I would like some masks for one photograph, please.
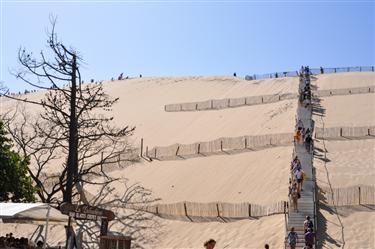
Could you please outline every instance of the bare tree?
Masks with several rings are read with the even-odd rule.
[[[124,126],[119,128],[112,125],[113,117],[107,115],[114,104],[118,102],[118,98],[113,99],[104,92],[102,83],[82,85],[81,73],[79,69],[82,59],[73,48],[68,48],[62,43],[58,41],[55,31],[56,19],[51,19],[52,29],[48,38],[49,55],[42,51],[38,60],[24,49],[19,50],[18,59],[22,67],[20,71],[14,72],[15,76],[36,89],[46,90],[45,98],[40,100],[27,99],[27,95],[15,96],[3,89],[2,96],[25,103],[37,105],[41,108],[41,115],[34,119],[28,115],[24,109],[19,109],[14,112],[8,112],[3,116],[10,132],[24,156],[32,159],[35,167],[28,170],[38,189],[38,195],[41,201],[54,204],[58,207],[63,202],[71,203],[81,201],[87,204],[105,205],[108,200],[116,203],[122,208],[129,198],[121,198],[108,194],[102,195],[113,199],[97,201],[91,198],[92,204],[85,196],[83,186],[87,187],[96,185],[108,192],[111,183],[120,180],[108,175],[109,169],[115,167],[123,167],[139,160],[136,149],[129,144],[129,137],[133,134],[135,127]],[[134,198],[141,198],[148,196],[146,203],[157,200],[150,197],[149,191],[143,188],[136,188],[130,196]],[[52,164],[61,166],[59,170],[51,170]],[[18,111],[22,116],[14,115]]]

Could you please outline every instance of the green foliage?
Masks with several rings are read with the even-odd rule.
[[[29,159],[27,158],[23,158],[17,153],[12,149],[12,141],[7,136],[7,132],[2,121],[0,121],[0,202],[5,202],[9,201],[16,202],[35,202],[35,198],[34,194],[36,191],[31,178],[28,173]]]

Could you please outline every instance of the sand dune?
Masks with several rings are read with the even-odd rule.
[[[327,74],[319,75],[314,76],[315,80],[313,79],[312,83],[318,87],[318,90],[332,89],[336,89],[351,88],[358,87],[375,86],[375,73],[371,72],[350,72],[346,73]]]
[[[293,132],[295,123],[297,100],[288,100],[270,104],[243,107],[213,111],[168,113],[164,111],[164,104],[250,96],[269,94],[298,92],[298,78],[286,78],[257,81],[248,81],[232,77],[165,77],[163,78],[142,78],[104,83],[104,88],[111,96],[120,98],[119,103],[112,108],[115,122],[120,125],[130,124],[137,127],[133,140],[137,146],[141,137],[149,147],[169,145],[175,143],[191,143],[216,139],[220,137]],[[264,204],[286,199],[292,148],[286,146],[232,155],[220,155],[183,160],[143,162],[124,169],[111,172],[111,174],[124,178],[128,178],[130,182],[139,182],[144,186],[152,189],[156,197],[161,197],[163,203],[185,201],[208,202],[212,201],[245,202]],[[266,241],[273,248],[283,248],[284,226],[284,217],[279,215],[253,220],[244,220],[225,224],[213,222],[205,223],[192,223],[179,221],[161,220],[163,227],[158,235],[159,241],[144,244],[145,248],[202,248],[202,242],[211,237],[218,241],[217,248],[262,248]],[[330,160],[326,165],[330,174],[329,179],[335,187],[341,187],[359,184],[371,184],[374,178],[374,140],[361,140],[359,141],[325,141],[327,156]],[[349,96],[339,96],[323,98],[321,104],[325,112],[323,118],[315,116],[316,127],[375,125],[374,93]],[[374,244],[369,239],[374,228],[368,221],[367,212],[353,212],[342,218],[346,233],[345,237],[347,248],[373,248]],[[341,73],[328,75],[318,75],[313,83],[320,89],[344,88],[374,85],[374,73]],[[322,210],[323,216],[328,220],[325,234],[338,239],[340,228],[335,220],[331,220],[332,214]],[[321,160],[315,159],[314,164],[317,169],[318,185],[328,182],[324,165]],[[3,110],[14,108],[14,103],[1,99]],[[41,98],[42,92],[26,95],[31,99]],[[337,245],[326,239],[327,248],[335,248]],[[28,106],[30,113],[36,113],[37,108]],[[316,143],[319,149],[324,149],[321,143]],[[374,213],[368,213],[371,219]],[[363,233],[357,232],[366,229]],[[120,186],[117,191],[121,192]]]
[[[322,248],[353,248],[370,249],[375,248],[375,227],[374,223],[375,217],[374,206],[368,207],[360,206],[358,207],[340,207],[336,209],[324,207],[319,208],[323,218],[320,220],[318,237],[320,237],[319,242]]]
[[[284,229],[285,225],[283,215],[276,215],[268,217],[264,217],[258,220],[245,220],[232,223],[221,223],[217,222],[205,223],[190,223],[178,221],[164,221],[163,226],[162,233],[158,242],[152,244],[150,248],[203,248],[203,243],[210,238],[214,238],[217,242],[217,246],[215,248],[221,249],[226,248],[249,248],[263,248],[265,243],[269,244],[271,248],[283,248]]]
[[[338,188],[359,185],[375,185],[374,178],[375,180],[375,139],[368,139],[364,140],[356,140],[334,141],[327,141],[315,143],[316,148],[320,150],[319,154],[323,156],[324,148],[327,152],[326,157],[329,161],[325,163],[324,160],[316,159],[314,161],[314,165],[317,173],[318,185],[328,187],[327,177],[326,166],[328,170],[329,180],[333,187]]]
[[[375,93],[370,93],[368,94],[337,96],[322,98],[320,103],[325,113],[321,117],[319,113],[313,117],[315,121],[315,127],[332,127],[355,126],[370,126],[375,125]]]
[[[146,162],[132,166],[120,171],[111,172],[111,174],[118,177],[122,176],[128,178],[132,182],[140,182],[146,187],[152,189],[156,196],[162,198],[162,203],[169,203],[185,201],[202,202],[212,202],[219,201],[236,203],[243,202],[248,202],[256,204],[267,204],[282,200],[286,200],[289,172],[289,165],[293,149],[292,147],[277,147],[269,149],[232,155],[221,155],[174,161],[157,161],[150,163]]]
[[[363,140],[322,141],[322,140],[315,141],[315,146],[317,154],[314,163],[316,170],[317,182],[319,187],[328,188],[339,188],[362,185],[375,185],[375,140],[370,138]],[[321,204],[320,211],[319,226],[320,242],[323,248],[336,248],[340,247],[351,248],[375,248],[375,226],[373,222],[375,216],[373,207],[368,208],[359,206],[355,207],[326,207]],[[316,127],[370,126],[375,124],[375,94],[362,94],[360,95],[351,95],[322,98],[320,103],[324,111],[321,117],[321,113],[317,113],[314,117]],[[333,89],[366,86],[375,85],[375,73],[341,73],[339,74],[323,75],[319,75],[314,83],[321,89]]]
[[[137,143],[142,136],[149,147],[169,145],[175,143],[191,143],[212,140],[224,136],[232,137],[246,135],[268,134],[274,132],[291,132],[296,110],[296,100],[291,100],[270,104],[206,112],[194,112],[172,113],[164,111],[164,105],[169,103],[197,101],[230,97],[239,97],[278,93],[297,92],[297,78],[289,78],[258,81],[247,81],[236,78],[198,77],[189,78],[172,78],[138,79],[127,81],[108,82],[105,87],[110,95],[120,97],[120,103],[113,108],[115,119],[118,124],[131,124],[137,127],[134,138]]]

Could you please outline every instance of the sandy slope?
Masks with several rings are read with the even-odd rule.
[[[185,113],[164,113],[164,105],[174,103],[278,93],[297,92],[298,78],[273,79],[262,81],[248,81],[231,77],[180,77],[178,78],[146,78],[109,82],[105,82],[105,88],[112,97],[120,97],[120,102],[112,109],[117,124],[130,124],[138,126],[133,140],[138,141],[142,136],[148,146],[187,143],[215,139],[219,137],[262,134],[293,131],[295,120],[297,99],[270,104],[213,111]],[[156,196],[162,197],[163,202],[188,201],[215,201],[267,203],[286,199],[289,162],[292,154],[291,147],[278,147],[266,150],[233,155],[222,155],[178,161],[167,161],[138,164],[124,170],[111,173],[139,182],[144,186],[152,188]],[[162,221],[164,225],[159,242],[145,245],[146,248],[201,248],[203,241],[211,237],[218,241],[217,248],[262,248],[265,242],[269,242],[272,248],[282,248],[282,238],[284,234],[283,216],[273,216],[250,221],[247,220],[225,224],[212,222],[208,223],[189,223],[178,221]],[[369,141],[348,144],[332,142],[327,143],[332,181],[339,186],[353,185],[359,182],[370,182],[374,174],[373,161],[370,157],[374,143]],[[373,94],[364,94],[353,96],[341,96],[326,98],[321,102],[326,111],[324,121],[326,126],[361,125],[374,125]],[[314,83],[321,89],[354,87],[372,85],[374,74],[369,73],[343,73],[345,74],[319,75]],[[360,248],[373,247],[368,241],[369,233],[356,234],[362,226],[370,232],[372,228],[367,222],[364,214],[355,212],[343,219],[348,230],[346,243]],[[326,181],[322,166],[315,160],[319,181]],[[339,230],[334,226],[328,225],[327,234],[337,234]],[[14,108],[14,104],[1,100],[3,109]],[[28,94],[28,98],[39,99],[42,93]],[[29,232],[16,227],[17,231]],[[30,109],[30,113],[35,113],[36,109]],[[316,119],[318,127],[320,121]],[[366,158],[361,160],[353,158]],[[60,232],[55,233],[60,236]]]
[[[317,182],[319,186],[328,188],[330,183],[333,188],[337,188],[355,186],[362,184],[367,185],[375,185],[375,139],[362,140],[326,141],[315,141],[318,157],[323,158],[326,150],[327,163],[316,157],[314,163],[317,175]],[[320,222],[320,242],[324,248],[336,248],[345,246],[345,248],[375,248],[375,225],[373,221],[375,217],[374,208],[356,207],[347,207],[329,208],[322,205],[320,208],[321,217]],[[362,94],[356,95],[337,96],[322,98],[321,105],[325,112],[323,116],[315,115],[314,118],[316,127],[364,126],[375,125],[375,94]],[[341,74],[321,75],[317,76],[318,80],[314,82],[321,89],[335,89],[375,85],[375,73],[339,73]]]
[[[265,204],[287,199],[287,188],[289,173],[289,164],[292,152],[292,147],[275,147],[275,148],[232,155],[220,155],[196,158],[186,160],[170,161],[157,161],[150,163],[146,162],[142,164],[138,164],[121,171],[110,172],[113,176],[129,178],[132,182],[140,182],[146,187],[152,189],[156,196],[160,197],[164,203],[170,203],[184,201],[207,202],[221,201],[228,202],[248,202],[258,204]],[[121,191],[120,185],[117,190]]]
[[[323,127],[323,124],[326,128],[330,127],[357,126],[371,126],[375,125],[375,96],[374,92],[369,94],[348,95],[342,96],[337,96],[321,98],[320,104],[325,112],[322,116],[315,115],[313,118],[315,121],[315,127]]]
[[[375,73],[371,72],[360,72],[362,73],[354,72],[350,72],[346,73],[326,74],[313,76],[312,83],[317,86],[319,90],[332,89],[352,88],[356,87],[375,86]]]
[[[135,126],[136,130],[132,140],[138,145],[142,137],[149,148],[157,145],[164,146],[176,143],[194,143],[200,141],[207,141],[216,139],[220,137],[230,137],[274,133],[293,132],[293,126],[296,109],[296,100],[283,101],[271,104],[228,109],[217,111],[189,112],[181,112],[173,113],[164,111],[164,104],[187,102],[234,97],[259,96],[257,95],[297,92],[298,78],[284,78],[255,81],[247,81],[239,78],[229,77],[180,77],[178,78],[142,78],[109,82],[104,82],[104,89],[111,96],[120,98],[119,102],[113,107],[113,115],[117,124]],[[14,108],[14,101],[0,99],[3,111]],[[42,92],[25,95],[29,100],[37,100],[44,96]],[[28,106],[29,113],[35,113],[38,108]]]
[[[325,169],[324,161],[319,159],[314,159],[314,165],[317,173],[318,185],[327,187],[327,174],[326,170],[327,167],[330,182],[335,188],[353,186],[362,184],[365,185],[375,185],[375,139],[370,139],[366,140],[355,140],[333,141],[327,141],[315,143],[317,149],[319,149],[318,153],[322,156],[325,147],[327,151],[326,157],[330,160],[326,163],[326,167]]]
[[[182,143],[191,143],[212,140],[222,136],[240,136],[246,134],[267,134],[271,132],[291,132],[296,110],[296,101],[292,100],[272,104],[212,111],[194,112],[181,112],[173,113],[164,111],[164,104],[190,102],[231,97],[239,97],[290,92],[297,92],[297,78],[274,79],[261,81],[248,81],[230,77],[187,77],[183,78],[173,78],[137,79],[105,83],[110,95],[120,97],[120,103],[113,108],[115,119],[118,124],[131,124],[137,127],[134,138],[137,143],[142,136],[149,147],[157,145],[169,145],[177,142]]]
[[[323,236],[319,236],[321,240],[319,242],[322,248],[353,248],[370,249],[375,248],[375,227],[374,223],[375,217],[374,206],[368,207],[358,206],[360,207],[340,207],[336,210],[331,208],[323,207],[320,210],[324,218],[320,222],[320,233],[324,234]]]
[[[273,216],[265,217],[258,220],[246,220],[230,223],[221,223],[217,222],[207,223],[190,223],[178,221],[165,221],[161,236],[161,240],[150,246],[150,248],[203,248],[203,242],[213,237],[217,242],[216,248],[220,249],[225,248],[264,248],[264,244],[267,243],[273,248],[283,248],[284,226],[285,228],[284,215],[275,215]]]

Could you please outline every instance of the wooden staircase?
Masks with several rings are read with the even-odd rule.
[[[315,179],[312,162],[313,154],[308,152],[305,147],[304,143],[295,143],[294,154],[298,157],[301,162],[302,168],[305,173],[307,177],[303,184],[303,191],[301,191],[301,197],[298,201],[298,212],[294,211],[293,208],[292,203],[289,204],[287,227],[285,243],[285,247],[289,248],[287,241],[287,235],[291,228],[294,227],[295,231],[298,235],[298,239],[296,249],[303,249],[305,245],[303,224],[306,216],[310,216],[311,219],[314,223],[315,228],[316,226],[316,214],[315,191],[316,184]],[[297,109],[297,121],[300,120],[302,121],[305,128],[309,128],[312,132],[313,128],[312,113],[311,107],[304,107],[303,105],[299,105]],[[307,77],[306,79],[300,82],[300,89],[303,89],[304,85],[309,78]]]

